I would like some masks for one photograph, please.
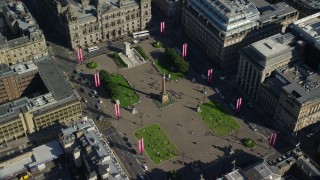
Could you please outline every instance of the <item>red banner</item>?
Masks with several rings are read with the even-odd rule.
[[[237,100],[236,107],[236,112],[239,112],[241,107],[242,102],[242,98],[238,98]]]
[[[77,52],[78,57],[77,55],[78,59],[79,64],[80,63],[83,62],[83,55],[82,50],[80,47]]]
[[[114,105],[115,113],[116,117],[119,118],[120,118],[120,112],[119,105],[117,104]]]
[[[213,69],[209,69],[208,72],[207,82],[210,83],[212,83],[212,79]]]
[[[186,57],[187,55],[187,44],[185,44],[187,43],[183,44],[182,49],[182,57]]]
[[[160,22],[160,31],[161,33],[164,32],[165,26],[165,22],[163,21],[164,22]]]

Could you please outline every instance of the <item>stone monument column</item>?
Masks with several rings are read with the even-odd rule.
[[[130,43],[126,42],[124,42],[124,52],[126,56],[129,56],[130,54]]]

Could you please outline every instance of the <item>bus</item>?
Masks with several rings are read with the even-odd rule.
[[[89,47],[88,50],[88,52],[91,52],[99,50],[99,47],[95,46],[91,47]]]
[[[150,35],[148,30],[143,30],[145,31],[134,32],[133,34],[133,38],[136,39],[136,38],[149,37]]]

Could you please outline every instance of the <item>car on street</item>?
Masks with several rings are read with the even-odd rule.
[[[249,126],[249,128],[253,130],[255,132],[257,132],[256,125],[252,123],[250,123]]]
[[[149,178],[152,179],[153,179],[153,177],[152,172],[148,171],[146,173]]]
[[[126,145],[130,148],[132,148],[132,144],[129,142],[127,142]]]
[[[84,92],[84,87],[82,86],[80,86],[79,90],[81,91],[79,92]]]
[[[103,103],[101,99],[98,99],[98,101],[101,105]]]
[[[134,40],[133,39],[132,44],[136,44],[139,43],[139,40]]]
[[[97,118],[98,121],[102,121],[104,117],[103,115],[99,115]]]
[[[175,50],[179,53],[177,54],[181,55],[181,50],[180,52],[179,48],[175,47]]]
[[[220,92],[218,88],[213,89],[215,90],[215,92],[219,94]]]
[[[226,99],[225,98],[221,93],[220,96],[222,99]]]
[[[96,104],[96,108],[99,109],[101,109],[101,106],[98,104]]]
[[[97,95],[97,91],[96,90],[92,90],[92,94],[95,95]]]
[[[148,170],[148,168],[146,164],[142,164],[142,168],[146,171]]]
[[[94,95],[92,93],[88,93],[88,94],[90,97],[94,97]]]
[[[315,133],[310,133],[306,136],[309,138],[311,138],[314,134]]]
[[[83,102],[87,103],[88,102],[85,98],[81,99],[83,100]]]
[[[230,104],[231,107],[234,111],[235,107],[231,102]]]

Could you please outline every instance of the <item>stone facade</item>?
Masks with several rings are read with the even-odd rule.
[[[300,54],[298,50],[298,46],[296,42],[295,37],[290,33],[285,34],[278,34],[254,43],[240,50],[240,58],[238,68],[237,77],[237,81],[242,89],[243,88],[246,93],[256,100],[258,100],[260,88],[261,83],[270,76],[273,71],[281,67],[283,67],[296,60],[300,58]]]
[[[134,0],[102,0],[94,1],[84,0],[79,3],[75,2],[71,3],[63,3],[57,0],[44,0],[45,6],[48,10],[52,19],[58,19],[57,22],[66,36],[69,42],[69,46],[74,49],[81,47],[87,47],[99,42],[116,40],[133,32],[145,29],[147,28],[151,19],[151,0],[142,0],[138,1]]]
[[[35,20],[22,2],[18,1],[16,2],[12,2],[7,4],[2,7],[3,15],[3,19],[0,18],[0,63],[9,65],[27,61],[39,58],[48,55],[48,50],[46,44],[45,38],[43,32],[39,28]]]

